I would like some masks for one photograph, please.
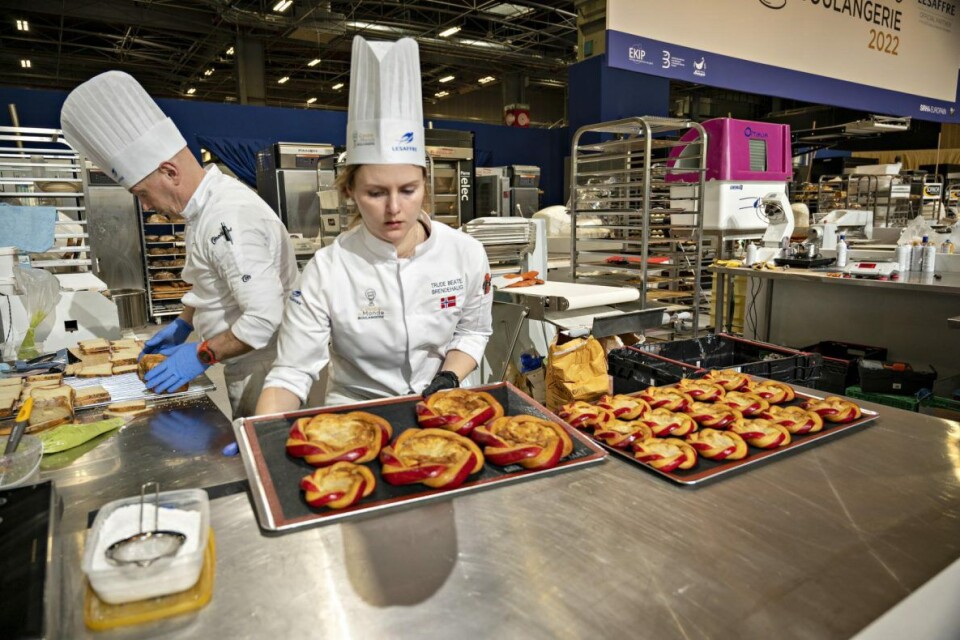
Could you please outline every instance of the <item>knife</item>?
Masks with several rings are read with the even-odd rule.
[[[29,397],[22,405],[16,417],[16,423],[10,434],[4,451],[4,455],[9,455],[15,452],[24,433],[30,416],[32,411],[34,401],[33,397]]]

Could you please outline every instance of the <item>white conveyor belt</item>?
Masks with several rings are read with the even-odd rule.
[[[544,284],[525,287],[513,288],[503,287],[499,289],[506,293],[537,297],[565,298],[569,304],[567,311],[592,308],[631,302],[639,299],[640,291],[634,287],[617,287],[560,282],[545,282]],[[510,280],[504,280],[508,285]]]

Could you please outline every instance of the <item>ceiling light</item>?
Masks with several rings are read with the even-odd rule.
[[[29,31],[29,24],[27,20],[17,20],[16,22],[17,30],[20,31],[25,31],[23,32]]]
[[[457,26],[453,26],[441,31],[438,35],[441,37],[448,37],[460,31],[461,27]]]
[[[534,11],[534,9],[526,6],[508,3],[499,3],[482,10],[485,12],[509,19],[516,18],[525,15]]]
[[[206,77],[207,77],[211,76],[214,72],[214,70],[213,68],[209,68],[205,70],[203,75]]]
[[[315,67],[317,65],[321,62],[321,58],[316,58],[307,63],[307,66],[311,67]]]
[[[233,45],[226,50],[226,55],[233,55],[235,51]]]
[[[478,82],[483,85],[487,84],[496,80],[496,78],[492,76],[486,76],[479,79]]]
[[[282,13],[288,10],[293,4],[293,0],[279,0],[275,5],[274,3],[272,10],[278,13]]]
[[[438,80],[439,83],[444,83],[449,82],[455,79],[455,75],[448,75],[443,77]]]
[[[340,89],[343,88],[344,84],[345,83],[338,83],[334,85],[333,84],[332,90],[336,90],[335,91]]]
[[[449,92],[444,90],[445,91],[440,91],[435,93],[435,97],[440,98],[441,98],[445,97],[449,95]]]
[[[317,100],[317,98],[316,97],[312,97],[306,100],[307,104],[312,104],[316,102]]]
[[[193,87],[191,87],[187,89],[186,93],[189,95],[193,95],[196,93],[196,89]]]
[[[277,81],[279,85],[280,84],[284,84],[289,81],[290,77],[288,76],[283,76]]]
[[[21,59],[20,62],[22,68],[31,68],[32,66],[31,60],[27,59]]]

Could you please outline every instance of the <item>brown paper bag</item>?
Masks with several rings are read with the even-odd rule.
[[[605,393],[609,393],[610,383],[607,371],[607,361],[603,348],[597,339],[591,336],[586,338],[577,338],[564,342],[556,340],[550,345],[546,369],[546,404],[549,409],[555,411],[565,404],[578,400],[593,402]]]

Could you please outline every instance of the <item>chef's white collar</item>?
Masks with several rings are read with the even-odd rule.
[[[210,186],[213,180],[222,173],[215,164],[211,164],[204,167],[205,173],[204,177],[180,215],[189,221],[202,209],[207,197]]]
[[[371,233],[365,224],[361,221],[360,226],[361,236],[365,245],[375,257],[387,259],[397,259],[397,254],[395,246],[391,243],[378,238]],[[416,247],[412,257],[414,257],[431,246],[434,241],[434,233],[432,233],[431,222],[428,214],[421,212],[418,222],[423,225],[427,235],[425,240]]]

